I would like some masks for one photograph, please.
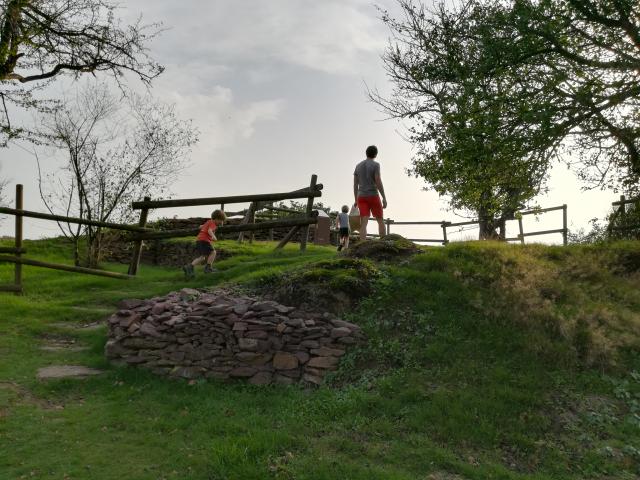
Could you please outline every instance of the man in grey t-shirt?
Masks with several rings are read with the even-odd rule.
[[[383,217],[383,208],[387,208],[387,202],[380,174],[380,164],[374,160],[377,156],[379,150],[374,146],[369,146],[366,150],[366,159],[357,164],[354,173],[354,193],[355,201],[359,209],[361,225],[360,230],[360,239],[365,241],[367,233],[367,228],[369,216],[372,215],[378,221],[379,233],[381,237],[385,235],[385,227]],[[382,196],[382,201],[381,203],[378,191]]]

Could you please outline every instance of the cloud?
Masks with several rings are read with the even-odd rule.
[[[206,72],[194,67],[174,68],[168,64],[167,73],[159,78],[153,89],[154,95],[176,105],[177,110],[184,118],[191,118],[200,131],[201,142],[208,150],[230,146],[241,139],[247,139],[253,134],[258,123],[276,120],[286,106],[284,100],[276,98],[251,101],[238,101],[235,97],[232,89],[215,83]]]
[[[280,63],[332,74],[357,74],[364,66],[363,53],[377,54],[386,44],[387,32],[377,17],[371,2],[363,0],[292,0],[196,1],[176,3],[172,0],[155,0],[152,7],[146,0],[133,0],[128,3],[129,12],[144,11],[146,21],[162,20],[169,29],[156,40],[156,47],[162,51],[162,56],[190,63],[227,63],[240,64]]]

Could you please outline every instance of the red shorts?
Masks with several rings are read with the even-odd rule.
[[[373,196],[359,196],[357,202],[361,217],[368,217],[371,215],[375,218],[383,218],[383,207],[379,195],[375,195]]]

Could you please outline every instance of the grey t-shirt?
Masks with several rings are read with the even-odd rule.
[[[342,228],[349,228],[349,214],[347,213],[342,212],[338,213],[338,219],[339,227]]]
[[[367,158],[356,165],[354,172],[358,180],[358,196],[373,196],[378,194],[378,191],[375,180],[375,176],[380,174],[380,164],[374,160]]]

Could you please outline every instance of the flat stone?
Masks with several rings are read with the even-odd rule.
[[[331,322],[335,327],[342,327],[347,328],[353,331],[357,331],[361,330],[361,327],[355,324],[338,319],[332,319]]]
[[[164,313],[165,311],[169,309],[169,305],[163,302],[159,302],[161,303],[157,303],[152,307],[151,312],[152,314],[157,315]]]
[[[334,357],[314,357],[309,360],[306,366],[318,368],[329,369],[334,368],[338,363],[338,359]]]
[[[270,372],[263,371],[257,373],[248,380],[249,384],[262,386],[263,385],[268,385],[272,382],[273,374]]]
[[[268,334],[266,331],[262,330],[254,330],[246,333],[245,336],[247,338],[251,338],[260,339],[264,340],[268,338]]]
[[[259,348],[259,342],[257,339],[249,338],[242,338],[238,339],[238,345],[241,350],[250,351],[257,351]]]
[[[180,297],[199,297],[201,293],[197,290],[189,288],[183,288],[180,292]]]
[[[310,350],[311,354],[319,356],[330,356],[339,357],[345,354],[345,351],[340,349],[336,349],[327,347],[322,347],[320,348]]]
[[[248,378],[254,376],[258,371],[255,367],[241,366],[233,369],[229,372],[229,376],[233,378]]]
[[[149,322],[146,322],[141,325],[140,329],[140,333],[144,335],[151,336],[156,338],[160,338],[163,336],[157,330],[154,325]]]
[[[135,299],[123,299],[125,300],[121,300],[118,304],[118,308],[122,310],[131,310],[141,306],[145,303],[144,302],[143,300]]]
[[[331,330],[331,337],[334,338],[339,338],[348,336],[351,334],[351,330],[349,328],[345,327],[336,327]]]
[[[277,374],[273,376],[273,382],[279,385],[291,385],[295,383],[296,381],[295,379],[285,376]]]
[[[233,325],[233,331],[246,331],[248,328],[247,323],[243,322],[235,322]]]
[[[232,309],[235,314],[240,315],[240,316],[246,314],[249,309],[249,305],[245,304],[238,304],[232,307]]]
[[[308,374],[310,373],[305,373],[303,376],[303,380],[310,383],[317,385],[321,385],[323,381],[323,378],[319,376]]]
[[[208,308],[208,313],[215,316],[222,316],[226,315],[232,311],[232,306],[230,305],[215,305]]]
[[[55,366],[51,366],[40,368],[37,372],[37,378],[41,380],[65,378],[85,378],[91,376],[102,374],[104,371],[83,366],[71,365],[57,365]]]
[[[284,352],[276,352],[273,358],[273,365],[275,369],[280,370],[290,370],[298,367],[299,363],[299,359],[294,355]]]

